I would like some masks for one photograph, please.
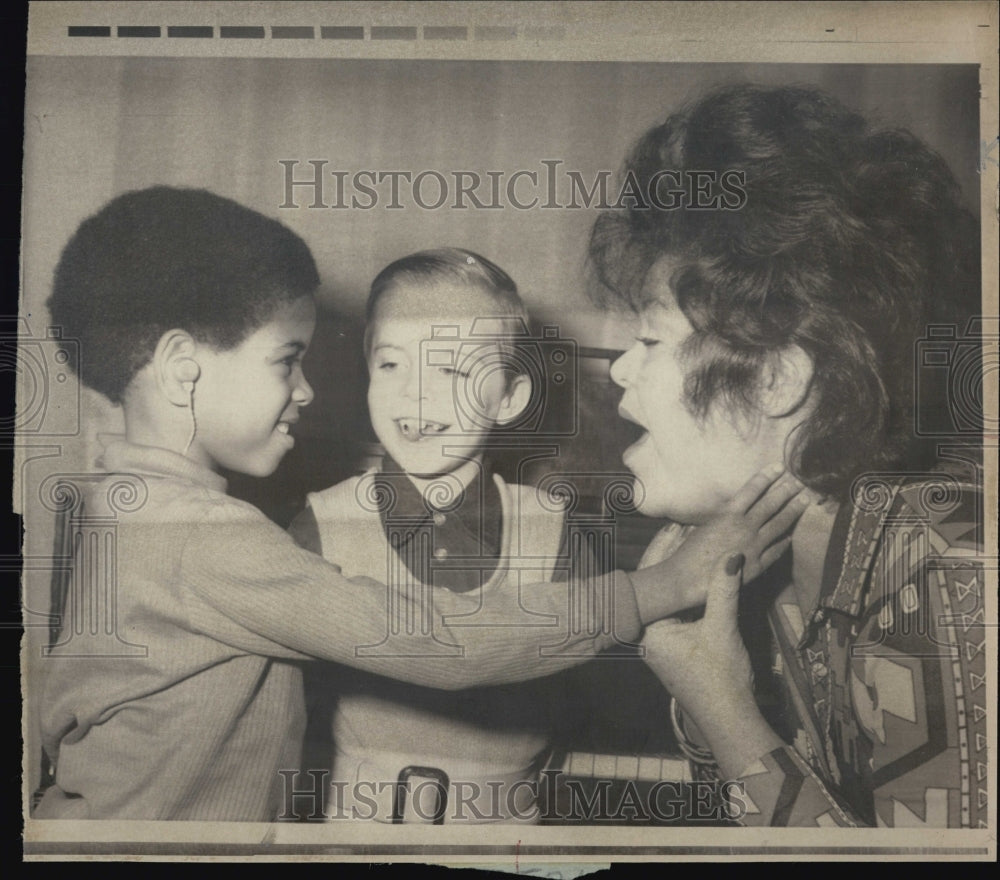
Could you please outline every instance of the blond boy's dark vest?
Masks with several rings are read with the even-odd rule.
[[[392,784],[414,767],[439,771],[449,779],[447,821],[533,821],[530,787],[522,784],[511,804],[506,803],[508,789],[520,781],[534,779],[548,750],[549,736],[544,719],[545,684],[531,683],[449,692],[415,686],[348,669],[332,686],[339,690],[332,731],[334,742],[334,786],[332,811],[385,821],[393,820]],[[376,503],[375,470],[307,497],[317,523],[324,558],[339,565],[346,577],[365,576],[384,584],[397,580],[403,570],[390,547]],[[542,504],[534,487],[510,485],[494,474],[502,509],[501,551],[498,566],[481,588],[482,601],[487,605],[490,591],[550,581],[562,541],[563,516]],[[433,809],[427,808],[414,817],[413,804],[401,821],[426,821]],[[367,783],[383,784],[384,795],[380,796]],[[363,803],[356,798],[358,784],[363,785]],[[496,561],[487,560],[483,568],[490,569]],[[413,776],[414,784],[425,781],[422,776]],[[373,799],[379,804],[377,812],[370,805]],[[462,797],[466,805],[455,809]]]

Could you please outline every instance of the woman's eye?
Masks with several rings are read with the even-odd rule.
[[[398,365],[396,362],[386,361],[378,364],[378,369],[386,372],[394,370]]]
[[[447,367],[440,367],[440,371],[443,375],[450,376],[455,375],[464,378],[468,378],[469,373],[458,369]]]
[[[645,347],[649,348],[659,344],[659,340],[651,337],[640,336],[636,337],[637,341],[641,343]]]

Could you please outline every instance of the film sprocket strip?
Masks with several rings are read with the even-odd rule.
[[[304,40],[424,40],[428,41],[459,40],[496,41],[500,40],[533,39],[559,40],[565,36],[565,30],[558,26],[542,26],[526,27],[489,25],[485,26],[442,26],[438,25],[410,26],[351,25],[345,26],[231,26],[191,25],[186,26],[132,25],[72,25],[67,27],[67,36],[90,38],[147,38],[218,39],[263,40],[269,38],[275,40],[291,39]]]

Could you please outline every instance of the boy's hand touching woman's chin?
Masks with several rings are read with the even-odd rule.
[[[681,607],[690,608],[705,604],[710,576],[721,552],[743,555],[743,583],[756,578],[782,556],[790,544],[792,530],[811,500],[803,485],[778,463],[758,473],[741,488],[721,513],[707,523],[693,528],[670,527],[655,538],[644,556],[640,568],[668,559],[664,566],[671,572],[663,588],[678,591]]]

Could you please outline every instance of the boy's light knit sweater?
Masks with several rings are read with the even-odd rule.
[[[356,657],[356,646],[379,644],[386,636],[386,587],[373,581],[343,579],[337,567],[304,550],[253,506],[226,496],[223,478],[170,451],[116,441],[106,448],[102,466],[114,476],[93,486],[85,498],[88,516],[100,513],[112,483],[131,473],[144,480],[149,498],[136,512],[118,515],[116,629],[123,641],[148,648],[144,657],[54,656],[47,659],[42,718],[44,747],[57,766],[56,785],[47,792],[35,815],[40,818],[193,819],[269,821],[278,814],[284,785],[278,770],[298,767],[304,720],[300,659],[322,658],[433,687],[456,688],[509,682],[551,673],[580,662],[613,644],[613,636],[538,628],[469,627],[448,629],[440,616],[475,612],[477,598],[442,590],[434,593],[434,632],[441,641],[463,645],[463,657]],[[495,598],[523,614],[517,603],[529,598],[531,611],[567,618],[567,585],[543,584]],[[614,595],[617,637],[633,639],[641,628],[629,578],[618,572]]]

